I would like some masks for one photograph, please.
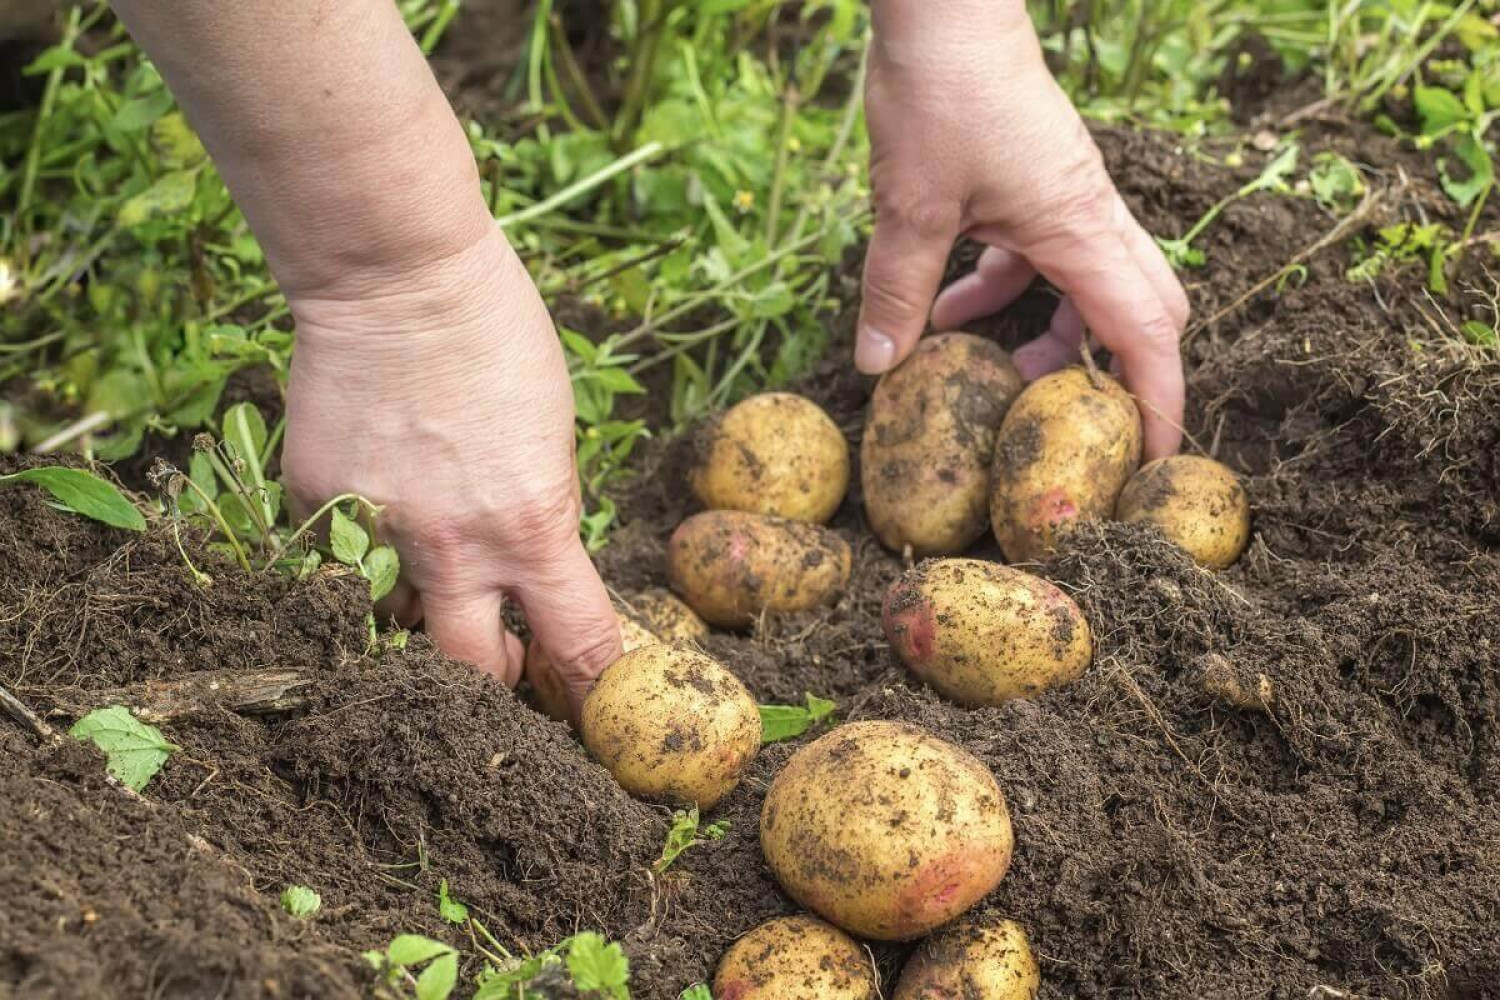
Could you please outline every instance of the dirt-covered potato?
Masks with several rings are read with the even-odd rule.
[[[1234,473],[1219,462],[1202,456],[1178,455],[1147,463],[1128,481],[1118,499],[1115,516],[1119,521],[1152,523],[1161,529],[1167,538],[1185,550],[1199,565],[1222,570],[1235,562],[1244,551],[1250,536],[1250,508],[1247,494]]]
[[[1040,971],[1023,927],[1013,920],[992,919],[966,919],[929,937],[913,953],[903,970],[892,1000],[1033,1000],[1040,987]]]
[[[708,626],[696,613],[679,598],[665,589],[653,588],[630,597],[628,603],[630,608],[648,628],[655,635],[665,642],[699,642],[709,634]]]
[[[523,675],[530,687],[532,704],[541,712],[554,720],[571,724],[573,715],[565,684],[549,656],[537,639],[533,638],[528,647],[524,663]],[[657,635],[616,608],[624,652],[629,652],[642,646],[663,641]]]
[[[927,560],[909,571],[887,592],[882,621],[887,639],[911,672],[948,698],[965,705],[996,705],[1013,698],[1029,697],[1077,678],[1092,660],[1092,639],[1089,625],[1073,600],[1049,581],[995,563],[971,559]]]
[[[962,914],[998,885],[1010,865],[1014,837],[1004,796],[990,771],[973,754],[905,723],[874,721],[845,724],[798,751],[773,781],[761,813],[761,845],[770,868],[786,892],[800,904],[851,933],[880,940],[914,939]]]
[[[707,511],[688,518],[674,531],[666,554],[671,585],[704,620],[719,627],[744,627],[765,611],[773,613],[798,611],[817,607],[841,592],[848,580],[853,560],[850,546],[828,528],[766,515],[732,511]]]
[[[733,944],[721,959],[714,980],[713,994],[716,1000],[879,1000],[878,980],[867,952],[846,934],[826,922],[804,915],[775,918],[757,926]]]
[[[736,785],[761,743],[761,726],[757,704],[742,683],[714,659],[681,645],[657,644],[643,646],[625,654],[602,673],[584,702],[580,727],[584,745],[627,791],[636,797],[709,809]]]
[[[689,474],[693,494],[709,509],[748,511],[821,524],[828,522],[844,498],[849,482],[849,447],[842,433],[826,412],[807,398],[786,392],[770,392],[750,397],[725,412],[701,433],[698,456]]]
[[[924,338],[902,364],[879,379],[870,402],[861,445],[861,481],[867,520],[874,534],[888,547],[899,552],[909,545],[918,556],[958,553],[980,538],[989,526],[988,496],[995,438],[1007,410],[1022,389],[1022,380],[1006,352],[991,341],[967,333],[948,333]]]
[[[1077,366],[1044,376],[1026,387],[1008,411],[997,437],[991,481],[990,514],[995,534],[1009,562],[1037,559],[1053,546],[1057,533],[1077,519],[1103,519],[1112,516],[1121,489],[1140,463],[1143,430],[1137,406],[1127,391],[1105,373],[1094,375]]]

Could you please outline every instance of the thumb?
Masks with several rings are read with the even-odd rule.
[[[865,374],[878,375],[890,370],[908,355],[925,328],[929,312],[940,285],[950,250],[958,234],[957,215],[950,218],[943,214],[886,212],[878,214],[865,259],[862,301],[855,352],[855,366]]]
[[[600,673],[622,655],[620,624],[606,591],[581,541],[575,535],[552,561],[536,568],[528,581],[513,588],[526,613],[528,623],[564,681],[575,706],[580,705]]]

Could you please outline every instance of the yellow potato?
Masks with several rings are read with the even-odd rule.
[[[1093,376],[1077,366],[1047,375],[1028,385],[1008,411],[997,438],[991,482],[990,515],[995,534],[1009,562],[1038,559],[1053,547],[1058,534],[1078,519],[1110,518],[1121,490],[1140,462],[1142,446],[1141,420],[1135,402],[1119,383],[1103,373]]]
[[[677,597],[665,589],[653,588],[632,597],[629,602],[630,608],[652,632],[666,642],[699,642],[709,635],[708,625],[689,607]]]
[[[971,754],[916,727],[891,721],[845,724],[798,751],[775,778],[764,802],[761,820],[761,846],[773,874],[792,899],[848,932],[879,940],[910,940],[962,914],[998,885],[1010,865],[1014,838],[1004,797],[987,767]]]
[[[768,392],[746,399],[720,416],[701,436],[699,453],[689,475],[693,493],[709,509],[748,511],[821,524],[828,522],[842,501],[849,483],[849,448],[841,430],[819,406],[804,397],[784,392]]]
[[[899,552],[909,545],[918,556],[959,553],[981,537],[989,526],[988,496],[996,435],[1008,408],[1022,390],[1022,380],[1006,352],[993,342],[963,332],[924,337],[904,363],[881,378],[872,395],[861,445],[861,477],[866,516],[872,531],[887,547]]]
[[[556,721],[572,724],[573,713],[565,682],[557,671],[550,657],[534,637],[528,647],[524,663],[523,676],[530,686],[532,704],[541,712]],[[624,652],[661,641],[657,635],[616,609]]]
[[[999,704],[1009,699],[1035,696],[1043,690],[1072,681],[1086,669],[1092,657],[1092,635],[1083,614],[1071,598],[1050,582],[999,564],[973,559],[942,559],[923,562],[903,576],[887,593],[882,620],[887,639],[911,671],[949,699],[970,706]]]
[[[707,511],[688,518],[673,532],[667,552],[668,570],[672,585],[703,620],[720,627],[739,627],[753,622],[762,612],[779,613],[807,610],[823,604],[843,590],[851,572],[852,554],[849,545],[835,533],[819,526],[772,516],[732,511]]]
[[[1222,464],[1203,456],[1181,455],[1156,460],[1142,467],[1127,483],[1118,500],[1115,517],[1120,521],[1152,523],[1200,564],[1217,570],[1233,565],[1245,549],[1250,536],[1250,509],[1248,496],[1234,473]]]
[[[714,1000],[879,1000],[878,981],[870,959],[862,947],[842,931],[816,918],[799,915],[772,919],[756,927],[733,944],[721,960],[714,978]]]
[[[1040,971],[1024,929],[1013,920],[969,920],[940,931],[922,943],[908,961],[897,984],[893,1000],[1032,1000],[1040,989]]]
[[[632,650],[603,671],[584,702],[580,727],[584,745],[630,794],[652,800],[708,810],[735,786],[761,744],[761,726],[757,704],[743,684],[715,659],[681,645],[651,644]]]

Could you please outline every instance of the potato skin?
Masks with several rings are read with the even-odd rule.
[[[707,637],[709,633],[708,625],[687,605],[678,597],[665,589],[653,588],[635,595],[628,602],[630,608],[646,627],[664,642],[697,642]]]
[[[830,924],[804,914],[768,920],[737,940],[722,957],[715,976],[713,993],[716,1000],[879,1000],[878,982],[869,957],[857,942]]]
[[[887,592],[882,621],[887,639],[911,672],[953,701],[969,706],[996,705],[1014,698],[1031,697],[1077,678],[1092,661],[1092,633],[1081,611],[1069,596],[1046,580],[995,563],[971,559],[928,560],[909,571]]]
[[[922,943],[908,960],[896,987],[893,1000],[1032,1000],[1040,989],[1040,971],[1024,929],[1015,921],[966,919],[933,935]]]
[[[688,518],[673,533],[667,550],[668,572],[673,587],[703,620],[720,627],[740,627],[750,624],[764,610],[775,614],[817,608],[840,592],[848,582],[853,557],[849,545],[835,533],[819,526],[771,516],[731,511],[707,511]]]
[[[1054,546],[1057,535],[1075,520],[1110,518],[1122,488],[1139,464],[1142,448],[1142,425],[1135,401],[1117,381],[1100,372],[1098,388],[1084,369],[1075,367],[1042,376],[1023,391],[1007,413],[997,438],[991,482],[990,513],[995,534],[1009,562],[1036,560]]]
[[[1185,550],[1199,564],[1216,570],[1232,565],[1244,551],[1250,537],[1250,506],[1247,494],[1236,475],[1224,465],[1204,456],[1178,455],[1147,463],[1128,481],[1117,502],[1116,520],[1157,525],[1169,540]]]
[[[630,651],[603,671],[583,704],[580,726],[584,745],[632,796],[707,810],[735,787],[760,746],[761,726],[757,704],[742,683],[720,664],[705,654],[681,645],[652,644]]]
[[[573,725],[573,714],[565,683],[550,657],[534,637],[528,646],[522,674],[531,687],[531,701],[536,708],[551,719]],[[658,636],[617,608],[616,613],[619,623],[624,652],[662,641]]]
[[[699,437],[699,454],[689,474],[690,487],[707,509],[747,511],[821,524],[831,519],[847,492],[850,472],[849,448],[843,434],[827,413],[809,399],[792,393],[769,392],[747,398],[718,417]]]
[[[879,940],[907,940],[919,937],[965,912],[999,884],[1009,866],[1015,842],[1005,798],[987,767],[972,754],[907,724],[881,721],[846,724],[799,750],[773,781],[761,813],[761,843],[767,862],[782,887],[800,904],[850,933]]]
[[[946,333],[921,339],[910,357],[878,381],[869,405],[861,447],[861,478],[866,516],[871,529],[886,547],[899,552],[909,545],[918,557],[962,552],[985,533],[989,524],[988,501],[992,460],[997,432],[1006,413],[1023,388],[1022,378],[1005,351],[989,340],[966,333]]]

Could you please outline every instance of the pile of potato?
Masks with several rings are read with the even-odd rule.
[[[971,707],[1035,696],[1080,677],[1093,659],[1093,631],[1076,603],[1056,585],[1014,567],[961,555],[991,530],[1008,562],[1036,561],[1081,520],[1110,518],[1151,523],[1205,567],[1225,568],[1243,552],[1249,537],[1249,499],[1231,471],[1207,458],[1180,456],[1140,466],[1143,430],[1134,399],[1108,375],[1073,367],[1024,385],[1006,353],[984,338],[952,332],[928,338],[874,389],[862,442],[860,470],[866,522],[884,546],[921,560],[890,588],[882,612],[883,633],[912,674],[946,698]],[[1039,969],[1020,925],[972,909],[1003,880],[1015,846],[1006,800],[993,774],[972,754],[912,725],[872,721],[845,724],[798,750],[774,779],[764,799],[759,836],[767,864],[788,896],[812,914],[777,918],[744,935],[723,957],[714,986],[718,1000],[859,1000],[881,996],[873,967],[854,937],[895,942],[922,939],[896,986],[894,1000],[1022,1000],[1039,989]],[[853,554],[848,541],[825,526],[846,499],[851,463],[845,435],[824,411],[804,397],[774,391],[740,402],[702,432],[688,484],[705,509],[680,523],[668,542],[667,571],[675,593],[644,593],[618,609],[626,653],[599,676],[576,719],[584,745],[631,794],[655,801],[710,809],[736,786],[760,746],[759,707],[735,674],[697,648],[710,626],[744,628],[767,616],[811,609],[838,598],[849,581]],[[569,695],[543,651],[532,646],[525,673],[544,712],[571,722]]]

